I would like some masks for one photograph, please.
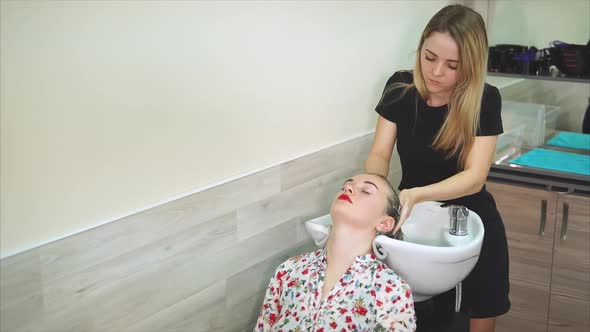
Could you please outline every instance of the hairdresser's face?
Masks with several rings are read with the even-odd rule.
[[[364,229],[371,229],[375,228],[377,224],[385,215],[385,210],[389,193],[389,189],[382,179],[376,176],[367,174],[363,174],[355,176],[344,182],[342,189],[336,196],[333,202],[331,210],[331,214],[334,220],[343,220],[352,223],[356,227]]]
[[[457,69],[459,62],[459,49],[454,39],[447,33],[433,32],[424,42],[420,54],[420,62],[422,72],[428,91],[433,94],[446,94],[451,93],[458,81],[458,73]]]

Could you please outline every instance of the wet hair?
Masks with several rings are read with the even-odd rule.
[[[367,173],[370,175],[375,176],[381,179],[386,184],[388,189],[387,202],[385,210],[385,214],[394,218],[395,222],[393,228],[395,229],[399,220],[400,216],[400,205],[399,198],[396,191],[391,184],[387,178],[379,174],[373,173]],[[401,229],[395,234],[393,234],[393,230],[383,234],[396,239],[403,240],[403,234]]]

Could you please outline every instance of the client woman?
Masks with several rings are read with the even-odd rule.
[[[416,325],[411,289],[406,282],[374,256],[372,243],[377,234],[391,232],[399,215],[397,210],[399,202],[394,190],[384,177],[374,174],[361,174],[345,181],[342,189],[335,198],[331,206],[332,228],[325,248],[289,259],[280,265],[271,279],[254,331],[311,331],[315,332],[340,331],[415,331]]]

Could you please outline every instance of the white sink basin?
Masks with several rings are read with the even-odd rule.
[[[404,237],[403,241],[393,239],[383,235],[377,236],[374,242],[375,254],[393,270],[408,282],[413,291],[413,297],[416,302],[423,301],[453,288],[466,277],[476,264],[480,252],[484,234],[484,229],[480,216],[469,210],[468,223],[468,235],[462,236],[450,235],[449,230],[449,213],[448,208],[441,208],[439,202],[423,202],[415,206],[410,216],[402,226]],[[326,215],[306,222],[306,227],[316,244],[321,247],[325,246],[331,225],[331,215]]]

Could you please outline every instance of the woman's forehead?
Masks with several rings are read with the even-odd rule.
[[[368,182],[376,185],[378,189],[385,187],[385,184],[383,179],[378,176],[370,174],[359,174],[354,176],[350,179],[354,182],[359,182],[363,183]]]
[[[456,42],[449,33],[433,32],[424,42],[423,48],[435,53],[439,57],[446,60],[458,60],[459,50]]]

